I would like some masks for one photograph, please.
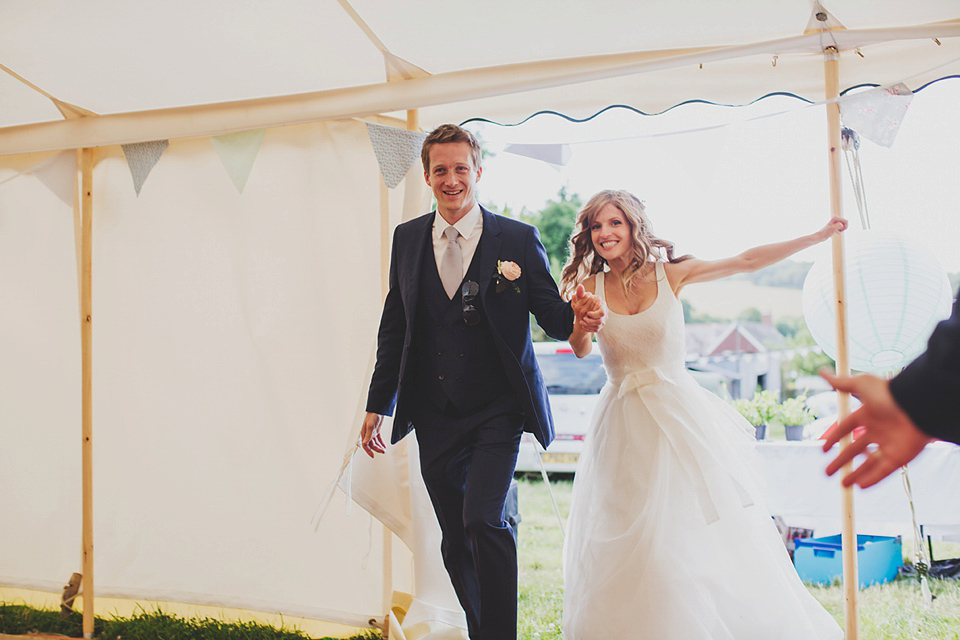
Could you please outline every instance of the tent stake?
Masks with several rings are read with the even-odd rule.
[[[93,182],[94,148],[84,148],[81,153],[81,207],[82,211],[81,270],[81,337],[82,359],[82,546],[83,553],[82,574],[83,613],[82,629],[84,638],[92,638],[94,629],[93,517],[92,372],[92,244]]]
[[[838,67],[839,55],[836,48],[828,47],[825,51],[825,73],[829,150],[830,190],[831,214],[835,216],[843,216],[841,185],[842,175],[840,157],[842,151],[841,140]],[[857,542],[854,518],[853,488],[842,489],[842,532],[841,536],[845,601],[845,640],[858,640],[857,598],[858,594]],[[844,267],[844,243],[842,234],[835,234],[832,238],[832,255],[836,312],[836,327],[837,347],[836,368],[838,375],[850,375],[847,342],[846,301]],[[849,393],[838,393],[838,421],[849,415]],[[845,444],[853,439],[848,434],[840,444]],[[845,467],[845,472],[852,470],[852,462]]]

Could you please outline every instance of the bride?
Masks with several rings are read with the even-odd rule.
[[[845,230],[847,222],[836,217],[815,234],[751,249],[735,257],[713,261],[674,256],[672,244],[654,236],[640,200],[626,191],[604,191],[593,196],[578,215],[570,257],[562,273],[561,287],[568,298],[580,283],[605,302],[609,313],[596,338],[609,376],[593,416],[575,478],[564,553],[564,635],[567,640],[611,638],[648,638],[652,640],[806,640],[842,638],[841,628],[802,585],[763,500],[753,463],[753,430],[727,403],[703,388],[686,372],[682,307],[676,296],[684,286],[765,267]],[[581,329],[571,335],[571,344],[579,358],[591,352],[592,335]]]

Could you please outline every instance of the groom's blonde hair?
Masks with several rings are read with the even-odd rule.
[[[466,142],[470,147],[475,168],[480,168],[482,159],[482,148],[473,134],[467,130],[455,124],[443,124],[434,129],[425,139],[422,146],[421,158],[425,173],[429,171],[430,158],[429,156],[430,150],[435,144]]]

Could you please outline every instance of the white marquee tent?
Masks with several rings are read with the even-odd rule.
[[[317,526],[310,519],[355,437],[371,363],[391,228],[428,207],[416,160],[421,130],[476,118],[512,124],[545,109],[583,118],[616,103],[654,114],[690,99],[740,105],[777,91],[825,102],[824,49],[837,49],[839,90],[902,83],[913,90],[960,71],[960,9],[955,0],[833,0],[820,9],[809,0],[677,0],[673,2],[494,0],[468,7],[430,0],[320,0],[201,2],[2,0],[0,10],[0,369],[0,586],[56,592],[82,564],[82,444],[91,452],[96,595],[230,606],[359,626],[385,614],[393,590],[421,593],[442,587],[410,577],[410,556],[372,518],[337,493]],[[414,515],[424,506],[416,488],[384,480],[373,493],[358,480],[353,496],[372,508],[418,558],[418,540],[431,539]],[[402,479],[414,448],[402,447],[377,468],[396,467]],[[85,264],[92,264],[92,300],[78,294]],[[83,380],[92,381],[92,403],[83,403]]]

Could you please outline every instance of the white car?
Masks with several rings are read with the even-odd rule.
[[[606,381],[606,374],[599,352],[596,346],[591,354],[579,360],[567,342],[536,342],[533,346],[547,389],[553,416],[556,436],[554,441],[545,452],[531,433],[523,433],[517,462],[516,471],[524,473],[541,473],[541,460],[547,473],[574,473],[583,447],[583,441],[601,389]],[[690,372],[702,386],[722,396],[726,391],[723,378],[717,374],[690,370]]]

